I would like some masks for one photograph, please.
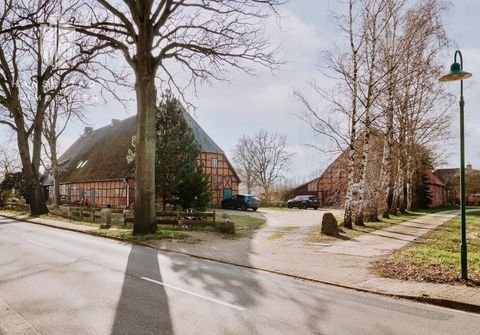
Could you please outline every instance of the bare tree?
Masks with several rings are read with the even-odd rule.
[[[328,111],[316,111],[301,93],[296,93],[306,110],[303,118],[315,132],[325,136],[340,148],[348,151],[348,185],[346,193],[344,227],[352,227],[353,221],[362,226],[364,219],[364,211],[368,209],[368,218],[376,219],[380,208],[387,217],[391,209],[401,203],[401,209],[407,208],[411,202],[414,191],[412,184],[416,169],[422,168],[414,163],[421,161],[415,157],[418,148],[425,147],[434,150],[427,143],[433,143],[446,134],[448,116],[443,106],[449,98],[436,82],[437,65],[436,61],[439,51],[447,42],[440,19],[445,8],[439,0],[413,2],[388,0],[349,0],[347,15],[338,17],[341,22],[345,37],[349,44],[345,52],[337,51],[327,53],[328,71],[325,75],[337,82],[333,90],[326,90],[315,84],[314,88],[321,98],[329,102]],[[383,151],[380,159],[381,163],[380,178],[368,178],[368,164],[379,165],[378,158],[374,164],[370,160],[371,138],[373,133],[383,138]]]
[[[48,211],[39,180],[39,169],[41,161],[42,141],[44,122],[47,110],[55,98],[71,86],[71,76],[81,74],[95,80],[95,73],[92,68],[92,60],[106,45],[90,43],[91,39],[78,38],[67,41],[59,41],[58,37],[63,34],[60,29],[72,30],[68,23],[62,28],[58,18],[72,11],[74,7],[63,8],[62,1],[53,1],[23,2],[4,1],[0,21],[0,107],[0,123],[8,126],[16,132],[18,148],[26,181],[32,214],[42,214]],[[64,43],[71,52],[60,52],[59,46]]]
[[[237,145],[234,156],[244,160],[241,164],[251,171],[253,182],[262,187],[267,204],[270,199],[270,192],[275,182],[279,181],[282,177],[282,173],[288,168],[292,158],[292,154],[287,153],[287,143],[285,135],[271,134],[266,131],[262,130],[251,137],[243,136]]]
[[[4,175],[21,170],[21,165],[18,156],[18,152],[12,149],[10,141],[5,145],[0,148],[0,179],[2,179],[6,176]]]
[[[404,66],[398,69],[399,77],[395,91],[395,118],[397,133],[398,153],[397,176],[394,191],[394,199],[391,210],[395,212],[397,207],[402,211],[410,209],[415,191],[413,180],[424,148],[434,151],[436,143],[440,140],[448,137],[450,122],[448,108],[453,102],[451,97],[437,81],[441,71],[441,66],[437,60],[441,51],[448,43],[443,26],[440,19],[445,8],[439,0],[431,0],[419,3],[404,13],[403,35],[399,37],[402,46],[401,59]],[[423,148],[419,152],[418,148]]]
[[[365,34],[357,32],[362,27],[358,22],[357,0],[348,0],[348,11],[346,16],[337,17],[340,23],[340,27],[348,40],[348,49],[344,52],[326,52],[326,59],[330,73],[325,76],[338,81],[331,92],[315,84],[313,86],[316,92],[329,103],[329,107],[337,117],[331,117],[323,111],[316,111],[300,92],[295,93],[306,108],[304,120],[308,122],[314,131],[330,139],[340,151],[348,150],[347,183],[347,189],[345,203],[344,226],[348,228],[353,228],[354,212],[357,202],[358,186],[354,179],[358,153],[357,142],[358,133],[362,116],[361,111],[361,71],[365,64],[365,60],[362,54],[365,44]]]
[[[237,171],[243,184],[246,186],[248,194],[251,194],[253,188],[257,185],[257,181],[254,174],[254,169],[252,163],[253,159],[251,150],[249,150],[249,138],[242,137],[237,144],[235,148],[234,153],[233,160]]]
[[[43,134],[46,141],[45,152],[50,164],[47,168],[53,179],[54,191],[54,205],[60,206],[60,187],[58,177],[59,170],[58,151],[58,142],[71,120],[75,118],[85,124],[85,119],[83,113],[84,106],[88,104],[89,100],[86,92],[88,85],[82,77],[78,76],[75,81],[71,81],[72,86],[65,90],[62,95],[57,95],[53,101],[49,105],[46,111],[46,116],[44,120]]]
[[[190,75],[190,80],[186,83],[195,85],[198,80],[223,79],[225,66],[230,66],[248,71],[241,60],[253,62],[269,67],[275,63],[272,52],[266,39],[262,36],[261,21],[273,13],[284,0],[214,0],[203,1],[189,0],[151,0],[114,2],[105,0],[86,1],[83,12],[87,17],[80,17],[76,24],[78,31],[107,43],[122,55],[135,74],[135,88],[137,103],[136,158],[135,175],[135,213],[134,234],[156,232],[154,183],[155,177],[155,108],[157,100],[157,80],[159,80],[161,89],[172,88],[182,93],[182,85],[169,66],[173,63],[182,66]]]

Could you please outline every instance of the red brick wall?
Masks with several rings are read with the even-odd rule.
[[[429,189],[432,195],[432,202],[429,207],[439,207],[444,205],[447,201],[447,193],[444,187],[439,185],[429,184]]]

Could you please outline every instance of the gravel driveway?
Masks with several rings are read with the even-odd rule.
[[[343,214],[343,210],[337,209],[320,209],[316,210],[310,209],[304,210],[306,209],[297,210],[299,209],[261,209],[258,211],[266,216],[268,227],[272,229],[286,227],[297,227],[301,228],[310,227],[321,224],[323,214],[327,212],[332,212],[336,216]]]

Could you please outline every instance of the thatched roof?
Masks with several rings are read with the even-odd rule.
[[[109,125],[83,134],[59,159],[60,168],[59,181],[63,183],[72,182],[107,180],[125,178],[133,176],[134,164],[128,164],[126,157],[135,133],[136,116],[121,121],[113,122]]]
[[[59,177],[59,182],[64,183],[89,181],[112,180],[126,178],[134,177],[134,163],[128,164],[126,157],[128,150],[131,146],[132,138],[135,134],[136,130],[136,116],[121,120],[114,120],[110,125],[94,130],[86,128],[85,132],[59,159],[60,168]],[[188,112],[184,112],[187,121],[191,126],[197,142],[200,146],[202,152],[224,153],[216,143],[209,137]]]

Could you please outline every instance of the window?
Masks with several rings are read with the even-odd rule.
[[[117,188],[114,190],[114,196],[118,198],[119,197],[121,196],[121,189]]]
[[[86,161],[80,161],[77,166],[76,168],[78,169],[84,167],[86,164],[88,160],[84,160]]]
[[[218,181],[217,180],[217,176],[216,175],[212,175],[211,177],[211,181],[214,182]]]
[[[218,162],[217,158],[212,158],[211,161],[211,167],[213,168],[217,168],[218,164]]]

